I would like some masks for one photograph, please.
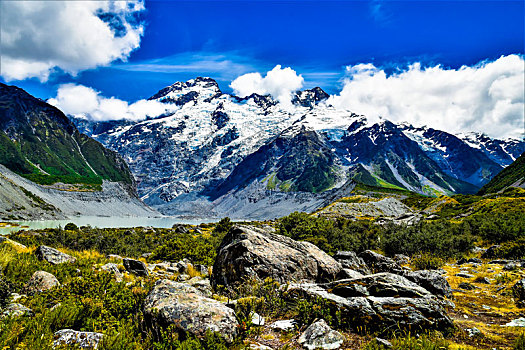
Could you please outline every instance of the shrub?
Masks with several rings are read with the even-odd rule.
[[[442,267],[446,263],[443,259],[435,256],[429,253],[424,253],[415,256],[411,258],[410,263],[413,270],[434,270]]]
[[[521,333],[516,339],[514,343],[513,348],[515,350],[525,350],[525,333]]]

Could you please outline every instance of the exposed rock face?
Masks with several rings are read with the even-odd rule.
[[[320,298],[328,301],[333,313],[339,311],[344,319],[353,327],[366,326],[373,330],[384,330],[393,327],[405,329],[436,329],[443,330],[452,326],[452,321],[446,314],[441,302],[428,291],[403,277],[387,273],[381,273],[354,279],[337,281],[321,285],[309,284],[300,284],[290,285],[288,290],[290,297],[303,297],[314,300]]]
[[[102,333],[90,332],[83,332],[77,331],[70,329],[63,329],[58,331],[54,333],[55,339],[53,343],[53,347],[65,345],[75,346],[82,349],[97,349],[100,342],[104,336]]]
[[[404,270],[403,269],[400,264],[399,264],[390,258],[374,252],[370,250],[367,250],[359,254],[359,256],[373,272],[388,272],[398,274],[402,274]]]
[[[43,291],[47,290],[60,285],[60,284],[56,277],[48,272],[42,271],[36,271],[25,285],[24,289],[27,294],[32,294],[39,293]]]
[[[336,349],[340,348],[344,341],[343,335],[336,331],[330,328],[326,322],[322,319],[310,325],[301,335],[297,341],[307,349],[311,350],[318,349]]]
[[[238,225],[231,229],[222,242],[213,268],[212,279],[212,285],[230,285],[241,281],[246,277],[255,277],[261,279],[269,277],[281,283],[297,281],[323,282],[333,280],[342,269],[342,265],[312,244],[307,242],[297,242],[287,237],[275,234],[255,227]]]
[[[63,263],[72,263],[76,262],[76,258],[73,257],[58,250],[57,249],[42,245],[43,246],[39,246],[35,252],[36,256],[41,260],[45,260],[52,264],[56,265]]]
[[[149,274],[146,264],[141,261],[132,259],[124,258],[123,260],[123,264],[127,271],[134,274],[138,276],[148,276]]]
[[[445,277],[440,274],[439,272],[430,270],[421,270],[417,271],[408,271],[403,274],[407,279],[421,286],[433,294],[448,297],[452,297],[452,291],[450,286]]]
[[[339,251],[334,255],[334,259],[341,263],[344,268],[353,270],[365,275],[372,273],[369,268],[366,264],[362,258],[358,257],[356,253],[352,251]]]
[[[187,284],[179,283],[169,280],[159,280],[145,299],[144,307],[144,311],[147,317],[154,323],[165,325],[173,324],[182,332],[191,334],[200,337],[204,336],[207,330],[220,333],[226,341],[231,342],[236,335],[238,323],[236,319],[234,311],[222,303],[204,296],[195,288]]]
[[[17,303],[11,303],[1,310],[1,316],[4,317],[14,317],[29,316],[33,316],[33,311],[25,306],[21,304]]]

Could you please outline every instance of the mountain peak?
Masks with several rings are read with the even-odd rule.
[[[308,107],[312,108],[320,102],[326,100],[329,96],[322,88],[318,87],[313,87],[315,88],[299,91],[296,92],[291,102],[296,105],[300,105],[304,107]]]
[[[158,100],[161,102],[170,103],[174,103],[178,105],[182,105],[199,97],[206,99],[218,95],[222,93],[217,83],[214,79],[207,77],[198,77],[194,79],[191,79],[185,82],[177,82],[169,86],[162,89],[148,99],[149,100]]]

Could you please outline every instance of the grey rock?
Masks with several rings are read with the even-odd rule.
[[[179,331],[201,337],[205,335],[207,330],[220,333],[226,341],[232,342],[237,333],[238,322],[237,322],[234,311],[222,303],[204,296],[195,288],[185,283],[179,283],[169,280],[158,280],[155,285],[146,298],[144,304],[144,313],[154,323],[164,325],[169,325],[173,324]]]
[[[176,233],[179,233],[184,234],[189,233],[189,229],[186,226],[178,224],[174,224],[172,228],[174,229]]]
[[[251,321],[253,325],[260,326],[264,326],[265,324],[265,318],[262,316],[254,312],[251,315]]]
[[[146,264],[141,261],[127,258],[123,258],[123,264],[126,270],[129,272],[138,276],[148,276],[149,274]]]
[[[52,264],[73,263],[77,260],[73,257],[58,250],[57,249],[42,245],[36,249],[35,254],[38,259],[47,261]]]
[[[393,347],[392,343],[387,340],[380,338],[376,337],[375,340],[376,344],[383,347],[383,348],[388,349],[392,348]]]
[[[17,303],[11,303],[1,310],[1,317],[14,317],[29,316],[33,316],[34,314],[32,310],[21,304]]]
[[[478,277],[472,282],[477,283],[486,284],[490,284],[490,280],[486,277]]]
[[[213,269],[211,281],[213,286],[222,285],[226,286],[240,282],[245,278],[253,277],[263,279],[270,277],[280,283],[286,283],[292,281],[312,281],[321,282],[334,280],[342,268],[341,264],[312,244],[307,242],[298,242],[286,237],[254,227],[237,225],[230,230],[221,243]]]
[[[210,276],[209,275],[209,267],[205,265],[197,264],[195,266],[194,264],[194,269],[200,274],[204,277]]]
[[[513,262],[510,262],[504,266],[503,269],[503,270],[508,271],[512,271],[517,269],[520,268],[521,265],[517,263]]]
[[[344,341],[343,335],[336,331],[331,329],[325,321],[322,319],[310,325],[301,335],[298,340],[298,343],[302,345],[305,348],[310,350],[317,349],[336,349],[340,348]]]
[[[189,280],[191,277],[189,275],[185,274],[180,274],[181,275],[177,276],[177,279],[175,279],[179,282],[183,282]]]
[[[106,264],[101,266],[100,268],[105,271],[112,273],[117,281],[122,281],[123,275],[118,268],[118,266],[114,263],[108,263]]]
[[[356,253],[352,251],[339,251],[334,255],[334,259],[341,263],[342,267],[344,268],[353,270],[365,275],[373,273],[366,264],[362,258],[358,257]]]
[[[524,278],[515,283],[512,287],[512,291],[514,296],[517,300],[518,304],[523,304],[525,301],[525,278]]]
[[[289,320],[280,320],[273,322],[270,326],[270,328],[277,329],[283,331],[289,331],[294,329],[296,324],[295,320],[291,319],[287,319]]]
[[[141,255],[141,257],[147,259],[145,258],[149,258],[152,254],[150,251],[149,253],[145,253]]]
[[[400,254],[395,254],[394,257],[394,261],[401,265],[402,264],[408,264],[410,261],[410,257],[406,256],[408,255]]]
[[[363,259],[366,264],[372,271],[376,273],[381,272],[388,272],[398,274],[403,274],[403,269],[399,263],[390,258],[374,252],[370,250],[366,250],[358,255]]]
[[[479,288],[471,284],[466,282],[463,282],[458,285],[458,288],[465,290],[472,290],[477,289]]]
[[[450,285],[444,276],[437,271],[429,270],[419,270],[417,271],[409,271],[404,273],[403,276],[409,280],[415,283],[424,288],[433,294],[448,297],[452,296],[452,291]]]
[[[466,331],[469,337],[474,337],[481,336],[482,334],[482,333],[478,328],[474,327],[472,328],[467,328]]]
[[[47,272],[43,271],[36,271],[29,280],[26,284],[24,288],[25,293],[32,295],[47,290],[61,285],[55,276]]]
[[[343,268],[339,274],[338,277],[342,279],[347,279],[363,277],[364,275],[359,272],[356,271],[348,268]]]
[[[304,298],[308,300],[314,300],[323,299],[327,301],[332,313],[338,311],[353,327],[366,326],[373,331],[392,327],[405,329],[416,328],[444,330],[452,326],[452,321],[447,315],[442,302],[425,289],[401,276],[385,273],[381,273],[356,279],[339,281],[320,285],[310,283],[298,284],[289,284],[288,289],[288,298]]]
[[[213,293],[211,285],[209,279],[204,279],[200,277],[194,277],[184,282],[186,283],[198,290],[201,294],[207,297],[212,297]]]
[[[272,350],[272,348],[261,344],[259,343],[250,343],[249,345],[249,349],[254,350]]]
[[[482,259],[489,259],[498,257],[496,255],[497,249],[501,246],[499,245],[493,245],[487,249],[481,256]]]
[[[108,253],[107,258],[112,259],[119,260],[123,260],[123,257],[119,255],[113,254],[109,254]]]
[[[17,248],[21,249],[25,249],[28,248],[24,245],[1,235],[0,236],[0,243],[5,243]]]
[[[463,278],[465,278],[469,279],[474,278],[474,275],[464,272],[459,272],[461,273],[457,273],[455,276]]]
[[[75,346],[82,349],[97,349],[100,342],[104,336],[102,333],[90,332],[85,332],[77,331],[70,329],[63,329],[55,332],[54,337],[53,347],[58,347],[64,345],[68,345]]]

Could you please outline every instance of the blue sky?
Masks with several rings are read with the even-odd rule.
[[[472,65],[484,60],[495,60],[503,55],[524,54],[524,1],[251,1],[146,1],[140,16],[143,26],[143,35],[137,47],[128,56],[126,63],[118,59],[100,64],[95,68],[79,69],[74,76],[63,72],[56,67],[45,82],[35,78],[8,81],[41,98],[54,97],[60,84],[75,83],[91,87],[104,95],[130,101],[148,97],[164,86],[198,76],[210,76],[218,80],[222,90],[229,91],[229,83],[240,75],[255,71],[264,73],[278,64],[291,68],[304,77],[305,87],[320,86],[332,94],[340,91],[346,66],[361,63],[372,63],[389,73],[401,69],[414,62],[421,62],[425,67],[439,64],[447,68],[457,68],[463,65]]]

